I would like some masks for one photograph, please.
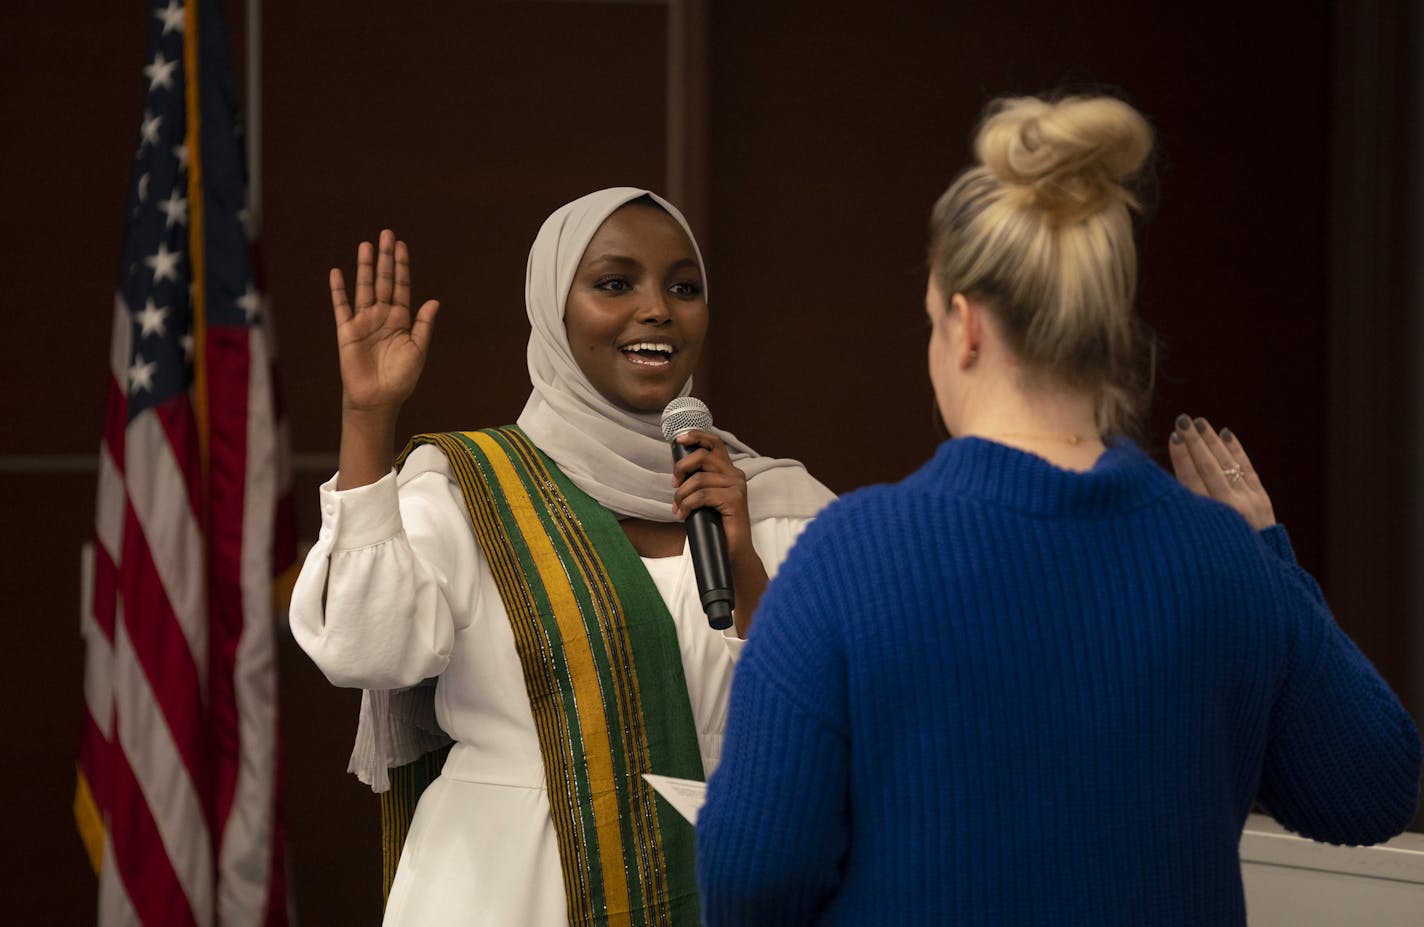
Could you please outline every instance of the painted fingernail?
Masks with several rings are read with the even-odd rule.
[[[1223,442],[1231,442],[1234,436],[1228,427],[1223,427],[1219,433],[1220,437]]]
[[[1191,419],[1185,414],[1181,414],[1176,418],[1175,423],[1177,428],[1184,431],[1190,427],[1191,423]]]
[[[1181,434],[1177,431],[1173,431],[1170,436],[1170,442],[1173,444],[1179,445],[1183,444],[1184,440]]]
[[[1205,419],[1201,417],[1197,417],[1194,422],[1196,428],[1199,433],[1205,433],[1208,427]]]

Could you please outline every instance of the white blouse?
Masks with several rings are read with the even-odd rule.
[[[443,454],[431,445],[415,449],[401,470],[367,486],[337,492],[334,478],[321,487],[322,528],[295,585],[289,613],[295,640],[334,685],[375,689],[403,688],[436,676],[435,705],[439,726],[456,741],[441,776],[421,799],[387,908],[386,924],[562,924],[567,917],[538,739],[509,619],[474,535],[463,497]],[[674,621],[705,771],[710,774],[720,757],[733,666],[742,643],[734,633],[710,630],[700,604],[690,555],[685,544],[679,557],[643,560]],[[776,517],[753,522],[751,542],[772,576],[808,520]]]

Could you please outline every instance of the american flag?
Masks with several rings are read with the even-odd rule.
[[[217,2],[163,0],[149,4],[149,57],[143,70],[144,108],[137,144],[115,304],[106,421],[99,459],[96,529],[81,620],[86,649],[85,705],[75,809],[79,827],[99,876],[99,925],[247,925],[288,923],[288,905],[281,810],[273,575],[292,560],[290,482],[275,380],[270,326],[245,230],[245,170],[223,12]]]

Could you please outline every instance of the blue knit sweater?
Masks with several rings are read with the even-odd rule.
[[[901,483],[859,490],[832,505],[808,528],[764,596],[735,678],[724,754],[698,824],[698,873],[707,924],[1214,925],[1246,923],[1237,844],[1245,818],[1257,800],[1288,828],[1316,839],[1349,844],[1378,843],[1408,826],[1418,798],[1422,746],[1410,718],[1367,660],[1334,623],[1313,580],[1296,565],[1282,528],[1256,533],[1233,510],[1189,493],[1128,441],[1112,446],[1089,473],[1072,473],[1008,447],[975,438],[947,441],[927,465]]]

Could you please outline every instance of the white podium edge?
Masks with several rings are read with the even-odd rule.
[[[1383,844],[1367,847],[1346,847],[1320,843],[1291,833],[1267,816],[1254,814],[1249,816],[1240,844],[1240,858],[1243,865],[1248,863],[1327,872],[1424,885],[1424,834],[1405,833]]]

